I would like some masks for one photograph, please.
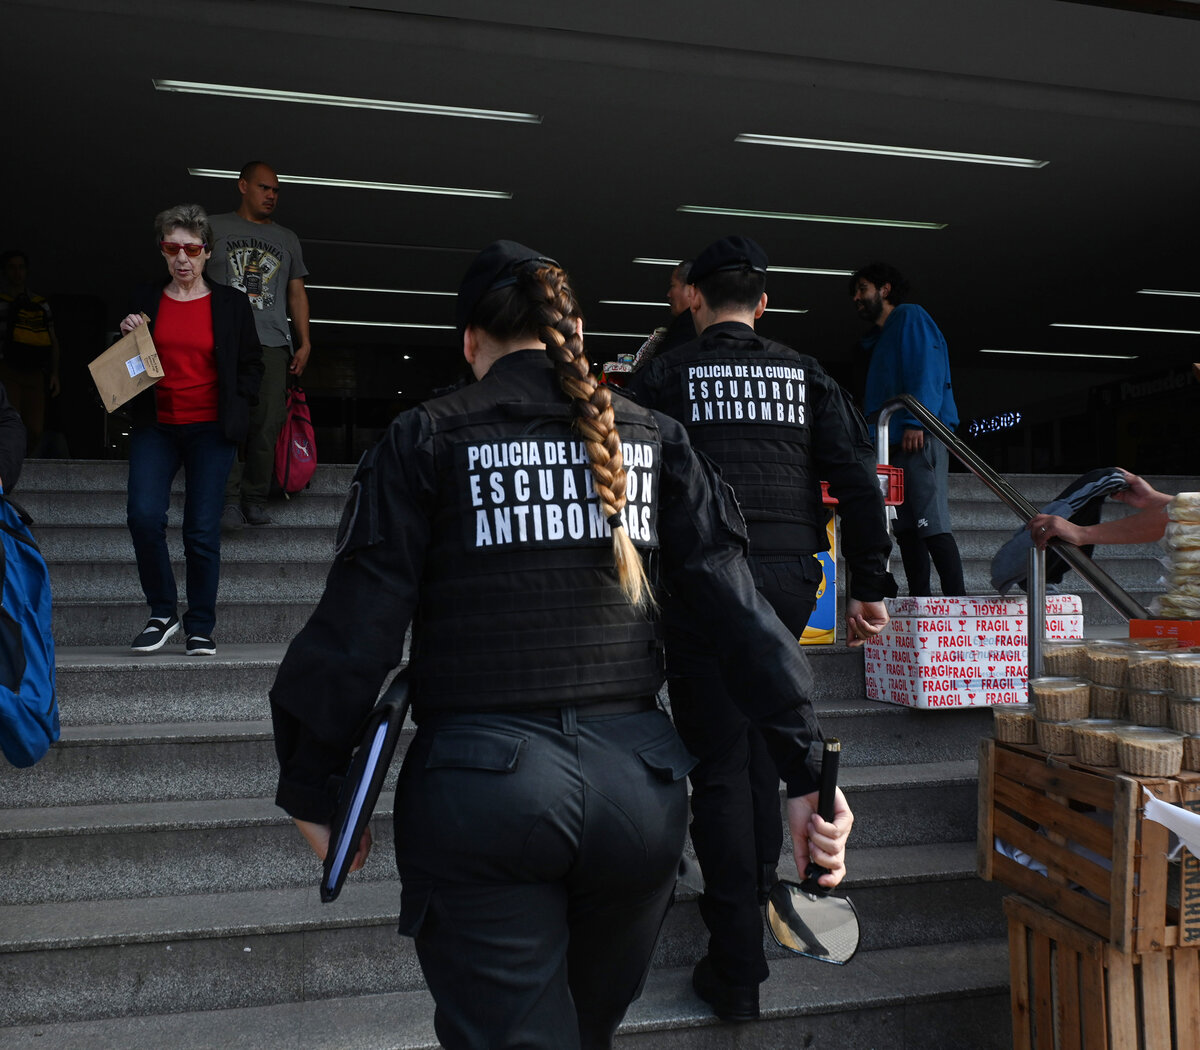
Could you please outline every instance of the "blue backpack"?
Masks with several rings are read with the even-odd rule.
[[[0,749],[13,766],[28,767],[40,760],[61,734],[55,688],[55,664],[49,571],[27,525],[30,517],[0,492],[0,574],[3,580],[0,596]]]

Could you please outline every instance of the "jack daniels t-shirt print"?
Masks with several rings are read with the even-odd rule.
[[[462,516],[466,548],[476,550],[611,544],[611,530],[600,507],[584,442],[576,438],[523,437],[514,439],[461,443],[454,448],[454,472],[461,505],[471,510]],[[638,547],[657,547],[655,502],[659,470],[654,443],[627,440],[622,444],[627,503],[621,515],[629,536]]]

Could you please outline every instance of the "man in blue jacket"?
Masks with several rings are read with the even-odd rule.
[[[928,313],[919,305],[904,302],[909,286],[901,272],[886,263],[875,262],[854,272],[848,286],[860,317],[874,326],[859,344],[871,354],[863,403],[868,420],[874,421],[885,403],[903,393],[914,397],[932,411],[951,430],[959,421],[952,388],[946,340]],[[921,422],[903,410],[891,418],[889,462],[904,469],[905,500],[898,510],[894,529],[911,595],[923,596],[931,594],[930,564],[937,568],[943,595],[965,594],[961,557],[951,530],[948,503],[948,453],[942,442],[927,436]]]

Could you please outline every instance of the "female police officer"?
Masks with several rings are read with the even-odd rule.
[[[457,308],[464,353],[478,382],[400,415],[359,465],[339,531],[337,555],[321,603],[287,652],[271,694],[281,772],[277,799],[322,857],[333,807],[329,778],[346,767],[358,725],[402,655],[406,626],[414,624],[409,671],[417,733],[406,755],[395,797],[396,853],[403,884],[400,931],[412,937],[436,1006],[435,1031],[446,1048],[604,1048],[641,986],[672,890],[686,826],[685,776],[693,762],[653,699],[663,677],[642,556],[657,563],[662,581],[724,624],[726,674],[737,677],[790,790],[788,812],[801,871],[810,855],[841,881],[851,814],[841,795],[834,824],[815,816],[819,729],[807,699],[811,677],[794,639],[757,595],[744,561],[744,532],[735,506],[674,421],[616,397],[589,374],[578,306],[561,267],[515,242],[500,241],[481,252],[463,280]]]

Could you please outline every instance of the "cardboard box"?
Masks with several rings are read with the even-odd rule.
[[[1024,595],[1014,596],[988,595],[984,596],[934,597],[903,597],[890,600],[888,604],[890,615],[915,615],[942,617],[1024,617],[1027,613],[1027,599]],[[1082,613],[1082,602],[1078,596],[1067,594],[1051,594],[1046,596],[1046,615],[1050,617]]]
[[[135,328],[89,364],[89,369],[107,412],[111,413],[162,378],[164,374],[147,323]]]
[[[953,598],[902,598],[888,602],[893,617],[883,632],[864,645],[864,665],[868,698],[919,708],[987,706],[1025,702],[1027,695],[1028,636],[1025,598],[975,597]],[[1082,601],[1076,595],[1052,595],[1047,597],[1046,634],[1053,639],[1083,637]]]
[[[1200,1046],[1200,953],[1181,948],[1143,954],[1122,953],[1091,932],[1020,896],[1009,896],[1003,902],[1008,921],[1011,1000],[1014,1050],[1193,1050]]]
[[[1179,865],[1168,861],[1169,832],[1163,825],[1145,819],[1143,787],[1163,801],[1200,810],[1200,773],[1184,771],[1175,777],[1132,777],[1113,767],[1089,767],[1072,756],[1050,756],[1031,745],[1010,744],[984,739],[980,746],[978,872],[982,879],[998,881],[1098,935],[1124,953],[1159,952],[1173,947],[1195,953],[1200,943],[1200,864],[1185,848]],[[1015,861],[994,847],[997,837],[1046,867],[1045,875]]]
[[[1183,645],[1200,645],[1200,621],[1190,620],[1148,620],[1132,619],[1129,624],[1131,638],[1175,638]]]

